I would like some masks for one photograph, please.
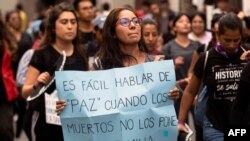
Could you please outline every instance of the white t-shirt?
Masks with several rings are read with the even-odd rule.
[[[197,41],[201,43],[202,44],[208,45],[212,38],[212,33],[208,31],[205,31],[205,32],[204,36],[200,37],[198,37],[192,32],[191,31],[188,35],[188,38],[194,41]]]

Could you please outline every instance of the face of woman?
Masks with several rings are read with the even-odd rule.
[[[153,14],[159,14],[160,13],[160,9],[158,5],[156,4],[152,4],[150,8]]]
[[[55,29],[56,39],[62,40],[65,41],[71,41],[76,37],[77,31],[77,21],[75,16],[72,12],[64,11],[66,12],[62,12],[59,17],[56,21],[55,25]]]
[[[213,32],[217,33],[218,31],[219,23],[217,21],[214,25],[213,30]]]
[[[192,21],[192,25],[191,23],[193,33],[197,35],[203,34],[205,30],[205,24],[203,20],[200,16],[195,16]]]
[[[143,39],[148,50],[149,51],[153,51],[156,47],[158,36],[158,32],[156,26],[152,24],[146,24],[145,26],[144,24],[143,31]]]
[[[231,52],[235,50],[239,45],[241,40],[241,37],[240,30],[238,29],[233,30],[229,29],[225,29],[225,33],[223,34],[218,35],[218,38],[221,45],[227,52]]]
[[[188,34],[190,32],[191,24],[189,19],[186,15],[182,15],[177,21],[175,24],[174,29],[177,33],[177,34],[179,33],[184,34]]]
[[[18,12],[13,12],[10,16],[10,17],[8,22],[11,27],[15,29],[20,29],[21,27],[21,20],[19,15]]]
[[[128,10],[124,10],[120,12],[117,23],[116,24],[116,37],[120,42],[120,43],[128,45],[138,44],[141,38],[141,27],[140,22],[141,24],[141,19],[138,19],[134,13]]]

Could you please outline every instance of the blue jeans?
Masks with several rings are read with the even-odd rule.
[[[224,135],[223,131],[218,130],[214,128],[213,127],[213,126],[206,116],[204,116],[203,127],[203,140],[206,141],[224,141]]]

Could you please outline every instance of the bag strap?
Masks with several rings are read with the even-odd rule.
[[[44,94],[44,91],[45,93],[47,89],[52,85],[55,80],[55,75],[53,75],[51,80],[50,81],[47,85],[39,84],[36,89],[27,99],[27,101],[32,101],[39,97],[40,95]],[[62,56],[59,57],[56,63],[56,64],[59,63],[55,71],[62,71],[64,68],[64,66],[66,62],[66,53],[64,50],[62,53]],[[61,57],[63,58],[60,58]]]
[[[203,69],[203,75],[202,79],[204,77],[204,73],[206,66],[208,58],[209,52],[210,51],[206,51],[204,64]]]
[[[209,53],[209,51],[206,51],[205,56],[205,58],[203,68],[203,73],[201,81],[201,84],[199,89],[199,93],[200,93],[204,85],[204,81],[205,71],[208,59]],[[199,96],[199,95],[198,94],[198,96]]]
[[[147,57],[146,62],[153,62],[154,60],[154,59],[153,55],[147,54]]]

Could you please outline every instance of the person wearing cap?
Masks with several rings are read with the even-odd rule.
[[[101,45],[103,41],[102,34],[102,30],[107,16],[103,15],[99,15],[101,16],[98,16],[95,18],[93,24],[94,22],[94,25],[95,37],[98,44]]]
[[[102,31],[104,24],[105,21],[107,16],[103,15],[101,15],[97,16],[93,21],[94,29],[94,36],[95,40],[93,41],[91,45],[93,46],[90,48],[88,48],[88,52],[93,52],[93,55],[99,50],[102,45],[103,41]],[[93,56],[89,56],[89,65],[91,68],[94,60],[94,57]]]
[[[33,28],[34,36],[36,39],[34,43],[33,44],[32,48],[27,50],[23,55],[19,62],[16,77],[16,85],[20,93],[26,79],[26,75],[28,70],[29,64],[35,51],[35,50],[40,48],[40,44],[43,39],[44,39],[45,27],[45,21],[41,21],[40,24],[38,24]],[[32,116],[33,111],[28,108],[27,108],[24,116],[23,123],[24,121],[23,128],[29,140],[32,140],[31,126],[32,126],[31,118],[30,113]]]

